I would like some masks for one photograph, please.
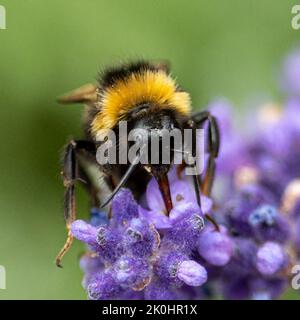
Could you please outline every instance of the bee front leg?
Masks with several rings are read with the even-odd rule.
[[[209,155],[207,167],[203,181],[203,183],[201,177],[197,174],[193,176],[195,189],[198,194],[200,187],[202,192],[205,196],[210,196],[215,176],[216,164],[215,159],[218,157],[220,144],[220,137],[218,124],[216,118],[207,111],[202,112],[198,112],[192,115],[190,126],[195,129],[198,128],[203,128],[204,123],[207,121],[208,123],[208,151]],[[217,231],[220,231],[219,225],[214,219],[213,217],[206,213],[205,215],[206,219],[210,221],[214,226]],[[200,200],[200,196],[198,196],[197,199],[200,206],[201,206]]]
[[[216,167],[216,158],[218,157],[220,145],[220,138],[219,127],[216,118],[208,111],[201,111],[203,112],[198,112],[192,115],[192,120],[196,128],[202,128],[206,121],[208,124],[208,151],[209,155],[207,167],[201,188],[204,195],[210,196],[214,180]]]
[[[63,161],[63,172],[62,172],[64,187],[65,185],[64,202],[64,215],[66,223],[66,227],[68,232],[66,241],[63,247],[60,251],[56,258],[56,265],[61,268],[61,261],[63,257],[71,247],[73,240],[73,236],[70,229],[72,224],[76,219],[75,187],[75,184],[78,180],[81,181],[77,173],[79,165],[78,160],[78,150],[84,150],[89,153],[93,153],[95,148],[94,144],[90,141],[78,140],[79,141],[72,140],[66,147],[64,156]],[[85,183],[89,183],[86,180]]]

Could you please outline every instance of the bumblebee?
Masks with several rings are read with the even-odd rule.
[[[85,111],[83,119],[85,138],[81,140],[71,140],[65,148],[62,173],[65,188],[64,201],[64,211],[68,237],[56,260],[57,266],[61,266],[61,260],[72,244],[73,238],[70,229],[72,222],[76,219],[75,198],[75,186],[77,182],[83,184],[91,197],[93,207],[106,206],[122,186],[131,189],[137,199],[143,194],[149,180],[152,176],[157,180],[168,215],[172,208],[172,201],[167,173],[172,165],[160,162],[156,164],[141,164],[138,160],[128,164],[114,163],[116,164],[99,165],[96,159],[96,154],[99,143],[99,136],[106,130],[113,130],[118,137],[118,124],[121,120],[127,122],[128,130],[141,128],[146,129],[149,134],[143,142],[149,145],[153,134],[160,134],[161,130],[175,128],[181,130],[203,128],[207,129],[207,151],[209,155],[205,173],[201,175],[192,175],[198,204],[201,205],[200,193],[210,195],[216,167],[215,160],[218,156],[220,140],[218,125],[214,116],[207,111],[192,113],[191,100],[189,94],[178,85],[175,80],[171,77],[168,64],[143,61],[124,64],[118,67],[110,68],[101,74],[97,84],[88,84],[58,99],[60,103],[80,103],[85,104]],[[104,189],[109,192],[109,196],[103,200]],[[178,175],[186,164],[184,162],[178,168]],[[102,179],[106,183],[99,187],[98,179]],[[170,149],[171,159],[174,159],[174,150]],[[120,149],[120,144],[115,147]],[[161,148],[157,152],[162,152]]]

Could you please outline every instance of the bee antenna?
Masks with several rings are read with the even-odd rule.
[[[100,208],[102,208],[106,206],[113,198],[117,193],[124,185],[125,184],[135,168],[136,168],[137,164],[138,164],[141,157],[140,153],[139,155],[137,155],[129,167],[119,183],[107,199],[102,203]]]

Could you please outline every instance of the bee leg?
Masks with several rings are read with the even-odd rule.
[[[200,208],[202,208],[201,203],[201,176],[198,174],[197,174],[195,166],[194,167],[195,173],[193,176],[194,190],[195,188],[196,198],[197,202]],[[220,231],[220,229],[218,223],[214,220],[215,219],[208,214],[209,213],[204,213],[205,218],[211,222],[214,226],[216,231]]]
[[[77,141],[72,140],[66,147],[63,162],[63,173],[62,171],[64,185],[66,189],[64,195],[64,214],[66,223],[67,231],[68,229],[67,239],[63,247],[59,253],[56,258],[56,265],[61,268],[61,261],[63,257],[70,248],[72,244],[73,240],[73,236],[70,229],[72,223],[76,218],[75,190],[75,182],[79,180],[77,174],[78,161],[77,160],[78,155],[76,151],[80,150],[84,150],[90,153],[92,153],[95,148],[94,144],[92,142],[86,141],[81,140]]]
[[[208,151],[209,155],[207,168],[202,184],[201,181],[201,177],[197,174],[193,176],[194,181],[195,191],[199,190],[199,185],[201,186],[201,190],[204,195],[210,196],[214,180],[215,174],[216,165],[215,160],[218,157],[220,144],[220,137],[218,124],[216,118],[206,111],[195,113],[192,117],[192,126],[197,128],[202,127],[207,120],[208,122]],[[218,223],[209,214],[205,213],[206,219],[210,221],[215,227],[216,231],[220,231]],[[199,196],[197,199],[201,197]]]
[[[201,179],[200,175],[196,174],[196,171],[195,174],[193,176],[193,180],[194,188],[196,192],[196,199],[199,206],[201,209]]]
[[[215,173],[216,168],[216,164],[215,159],[218,157],[220,144],[220,138],[219,127],[216,118],[207,111],[198,112],[192,115],[192,119],[196,127],[203,127],[204,123],[208,121],[208,151],[209,155],[207,167],[204,179],[203,178],[203,183],[201,188],[204,195],[210,196],[213,184]]]

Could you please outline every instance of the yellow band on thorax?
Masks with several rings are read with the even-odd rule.
[[[177,91],[177,87],[175,81],[163,71],[152,71],[148,70],[142,73],[133,73],[130,77],[125,80],[121,80],[117,82],[112,86],[105,89],[101,94],[101,108],[92,123],[91,131],[95,136],[99,130],[106,129],[112,129],[122,119],[123,119],[130,110],[139,104],[144,103],[151,103],[161,108],[171,108],[184,115],[188,115],[191,109],[190,98],[188,93],[181,91]]]

